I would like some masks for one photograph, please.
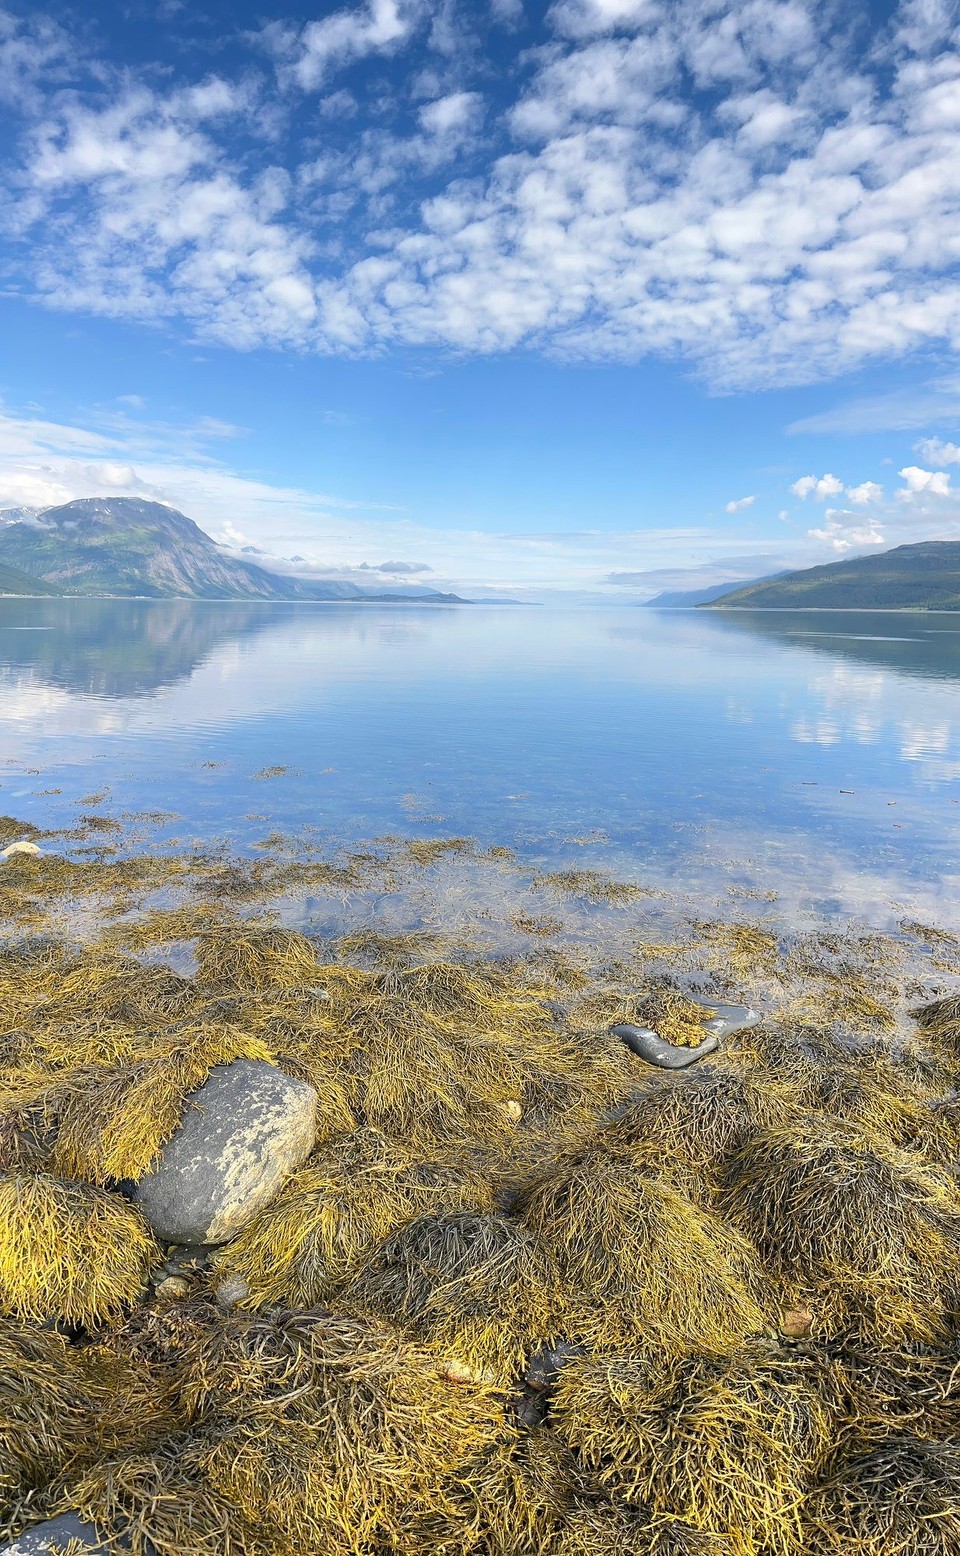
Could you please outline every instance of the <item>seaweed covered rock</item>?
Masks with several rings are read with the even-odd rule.
[[[960,1548],[960,1448],[956,1443],[929,1442],[906,1436],[888,1438],[870,1451],[841,1465],[809,1499],[805,1511],[806,1548],[828,1556],[877,1556],[953,1556]]]
[[[349,1308],[402,1326],[420,1340],[432,1343],[480,1374],[507,1381],[519,1373],[530,1350],[556,1337],[562,1323],[563,1306],[559,1279],[547,1251],[528,1230],[496,1214],[460,1213],[418,1216],[382,1241],[369,1255],[365,1263],[337,1299]]]
[[[568,1300],[568,1334],[602,1351],[636,1347],[680,1354],[694,1346],[724,1350],[764,1330],[765,1284],[752,1247],[744,1236],[665,1182],[645,1175],[627,1156],[600,1145],[561,1160],[525,1188],[516,1206],[526,1226],[536,1234],[557,1262]]]
[[[472,1170],[417,1159],[417,1154],[370,1128],[326,1144],[216,1259],[222,1283],[242,1282],[244,1305],[315,1306],[327,1301],[335,1289],[358,1268],[375,1245],[415,1216],[429,1212],[474,1211],[481,1214],[493,1210],[492,1185]]]
[[[837,1404],[837,1383],[827,1362],[756,1343],[725,1356],[694,1354],[673,1361],[624,1355],[578,1361],[566,1368],[558,1384],[552,1417],[557,1431],[615,1501],[664,1521],[676,1520],[707,1537],[706,1544],[675,1544],[677,1550],[735,1549],[737,1556],[798,1556],[815,1548],[803,1545],[799,1508],[830,1450]]]
[[[769,1273],[778,1279],[787,1304],[809,1301],[815,1316],[814,1332],[823,1335],[855,1334],[882,1344],[937,1343],[947,1337],[960,1297],[960,1195],[953,1180],[915,1155],[889,1146],[877,1135],[813,1113],[791,1124],[761,1132],[730,1159],[721,1209],[752,1238]]]
[[[363,1556],[375,1550],[408,1549],[403,1531],[447,1521],[467,1469],[498,1443],[516,1437],[504,1418],[502,1398],[496,1388],[476,1383],[452,1384],[444,1378],[436,1352],[410,1344],[387,1326],[317,1312],[228,1319],[186,1349],[184,1399],[194,1415],[194,1429],[205,1446],[198,1464],[206,1485],[252,1527],[261,1529],[272,1551],[322,1551],[325,1556]]]
[[[120,1196],[94,1186],[65,1180],[43,1173],[0,1176],[0,1312],[39,1322],[58,1320],[81,1325],[104,1322],[116,1317],[139,1297],[149,1270],[160,1253],[143,1217]]]
[[[168,1371],[103,1345],[70,1346],[62,1336],[26,1323],[0,1319],[0,1530],[17,1527],[18,1512],[31,1508],[51,1484],[120,1449],[128,1451],[168,1434],[176,1425]]]
[[[187,1098],[182,1123],[162,1150],[158,1164],[135,1185],[133,1198],[156,1233],[164,1242],[184,1244],[224,1243],[237,1234],[275,1195],[287,1177],[305,1161],[315,1142],[317,1097],[312,1087],[261,1061],[241,1059],[213,1069],[205,1082]]]

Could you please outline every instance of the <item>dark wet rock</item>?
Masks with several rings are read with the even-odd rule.
[[[549,1409],[549,1401],[546,1393],[526,1387],[519,1390],[510,1401],[510,1409],[516,1425],[522,1429],[535,1430],[543,1425]]]
[[[673,1044],[662,1038],[651,1028],[639,1026],[629,1023],[618,1023],[610,1028],[611,1033],[619,1038],[639,1057],[648,1063],[661,1068],[677,1070],[686,1068],[719,1049],[719,1037],[712,1033],[694,1047]]]
[[[187,1098],[181,1124],[162,1152],[158,1165],[135,1186],[132,1196],[161,1241],[176,1244],[218,1244],[231,1240],[274,1196],[286,1178],[304,1162],[315,1142],[317,1096],[310,1084],[291,1078],[268,1062],[240,1059],[213,1069],[205,1083]]]
[[[11,1542],[0,1546],[0,1556],[59,1556],[74,1542],[74,1550],[78,1547],[90,1556],[110,1556],[109,1550],[97,1528],[74,1513],[65,1513],[35,1526],[30,1530],[18,1536]]]
[[[545,1345],[531,1355],[525,1373],[525,1381],[530,1388],[537,1392],[549,1390],[557,1380],[564,1367],[585,1353],[585,1347],[570,1340],[559,1340],[551,1344]]]

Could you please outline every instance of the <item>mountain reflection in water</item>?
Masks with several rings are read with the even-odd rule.
[[[855,662],[875,665],[906,675],[939,680],[960,680],[960,616],[949,613],[922,612],[746,611],[710,611],[710,623],[722,632],[744,633],[776,643]]]
[[[87,791],[105,791],[113,814],[178,811],[182,836],[250,849],[272,831],[306,828],[327,847],[381,837],[475,837],[481,845],[507,844],[537,867],[596,868],[660,889],[790,895],[829,913],[862,913],[889,921],[909,909],[960,919],[960,702],[960,617],[931,614],[536,609],[0,599],[0,809],[43,826],[71,825]]]

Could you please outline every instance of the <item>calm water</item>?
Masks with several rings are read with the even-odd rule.
[[[647,883],[710,893],[721,883],[780,892],[782,900],[826,916],[851,913],[883,924],[912,911],[947,926],[960,924],[960,616],[863,613],[716,613],[621,610],[557,612],[536,608],[311,607],[174,602],[0,601],[0,809],[47,825],[71,823],[101,791],[104,814],[175,812],[152,838],[224,839],[245,849],[274,829],[314,828],[320,841],[462,834],[514,847],[531,860],[587,865]]]

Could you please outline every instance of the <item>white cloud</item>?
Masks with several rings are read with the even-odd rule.
[[[426,132],[432,135],[446,135],[452,133],[466,133],[476,128],[482,112],[482,99],[479,93],[462,91],[450,94],[426,104],[420,109],[418,117],[421,125]]]
[[[847,488],[846,495],[856,506],[865,506],[882,500],[883,494],[883,486],[873,481],[866,481],[855,487]]]
[[[909,499],[919,495],[947,497],[951,495],[950,475],[943,471],[932,472],[916,466],[907,466],[897,472],[906,484],[901,495]]]
[[[167,99],[138,87],[98,113],[71,102],[60,117],[41,122],[34,135],[30,175],[35,198],[43,200],[54,241],[40,259],[38,283],[57,307],[154,320],[178,314],[192,319],[203,333],[235,347],[297,344],[316,316],[315,287],[306,263],[310,248],[306,240],[275,219],[286,198],[284,174],[267,168],[254,185],[245,185],[227,169],[204,121],[246,109],[247,92],[213,81],[196,90],[175,93]]]
[[[825,522],[822,527],[812,529],[807,532],[810,537],[827,544],[831,549],[839,554],[885,544],[886,537],[879,523],[874,520],[867,522],[860,516],[847,510],[828,508],[825,514]]]
[[[948,7],[929,0],[903,7],[890,34],[861,5],[843,28],[822,0],[558,0],[539,45],[499,78],[505,110],[483,143],[477,134],[482,103],[465,78],[489,81],[491,63],[457,44],[460,13],[429,0],[368,0],[297,28],[273,24],[260,36],[276,57],[284,93],[258,96],[247,75],[158,88],[91,67],[84,96],[49,93],[26,159],[5,169],[5,221],[16,233],[20,284],[52,305],[149,321],[183,319],[192,333],[243,349],[262,345],[345,353],[413,346],[482,354],[528,346],[574,359],[684,358],[721,388],[806,382],[920,349],[960,347],[960,297],[955,236],[960,215],[960,76],[948,47]],[[339,111],[322,128],[293,110],[298,91],[320,88],[345,65],[368,74],[349,99],[369,110],[352,121]],[[431,80],[431,103],[382,86],[382,62],[417,38],[417,77]],[[7,19],[0,46],[16,39]]]
[[[524,9],[523,0],[491,0],[491,11],[494,18],[501,26],[511,29],[520,25],[524,17]]]
[[[960,463],[960,445],[933,437],[920,440],[914,447],[917,452],[931,464],[937,466],[944,466],[949,464]]]
[[[729,514],[735,514],[749,508],[756,502],[756,495],[749,495],[742,498],[727,502],[725,506],[725,511]]]
[[[38,15],[20,19],[5,8],[0,7],[0,103],[22,112],[35,108],[42,100],[43,92],[68,80],[77,55],[77,48],[64,30],[49,18]]]
[[[294,81],[304,91],[322,86],[333,70],[370,55],[389,53],[407,41],[427,8],[417,0],[368,0],[366,4],[356,8],[336,11],[320,20],[308,22],[299,34],[274,27],[265,29],[264,39],[280,58],[285,79]]]
[[[835,476],[827,472],[821,477],[810,475],[799,478],[791,487],[791,491],[798,497],[803,500],[812,495],[817,501],[821,501],[844,492],[844,484]]]
[[[898,430],[912,431],[926,426],[960,421],[960,376],[949,375],[923,385],[855,399],[793,422],[785,430],[790,434],[804,433],[842,435]]]

